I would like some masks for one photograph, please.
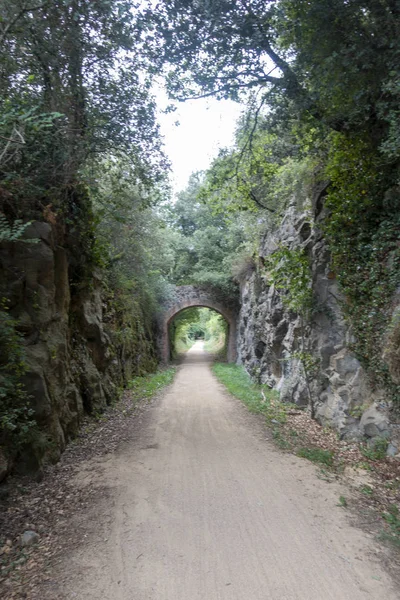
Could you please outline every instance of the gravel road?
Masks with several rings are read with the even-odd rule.
[[[352,600],[378,599],[393,600],[400,598],[381,566],[381,551],[372,538],[348,523],[345,508],[338,506],[339,495],[345,493],[340,485],[318,480],[315,466],[302,459],[278,451],[268,440],[265,428],[239,401],[230,397],[212,375],[207,357],[200,341],[189,351],[171,387],[146,413],[132,442],[107,459],[87,466],[83,476],[108,487],[108,499],[88,514],[86,542],[64,558],[58,568],[56,597],[83,600]]]

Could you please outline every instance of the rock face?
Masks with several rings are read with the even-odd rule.
[[[0,483],[5,479],[8,473],[9,469],[9,462],[4,452],[0,449]]]
[[[400,381],[400,287],[395,296],[393,303],[393,312],[386,336],[384,348],[383,357],[388,367],[392,380],[399,385]]]
[[[291,249],[304,248],[309,257],[312,271],[312,289],[316,307],[310,324],[304,324],[299,316],[287,310],[282,302],[281,292],[268,283],[268,278],[262,268],[258,268],[246,278],[241,287],[241,308],[238,329],[238,352],[239,360],[251,375],[279,391],[281,400],[293,402],[301,406],[309,405],[310,393],[314,401],[316,418],[322,424],[334,427],[344,439],[381,436],[390,438],[392,434],[384,392],[370,388],[367,376],[359,362],[349,349],[352,339],[351,327],[344,320],[340,306],[343,301],[335,276],[330,267],[330,256],[318,225],[324,217],[317,194],[312,210],[300,213],[294,205],[290,207],[280,225],[275,231],[267,233],[262,241],[260,251],[260,264],[282,244]],[[307,385],[302,362],[296,357],[304,345],[317,365],[317,376],[312,378]],[[389,343],[388,361],[395,375],[398,371],[398,345],[393,338],[399,335],[397,321],[389,334],[393,343]]]
[[[73,282],[71,276],[71,257],[65,242],[52,224],[43,222],[34,222],[24,231],[24,238],[36,243],[14,242],[0,245],[0,283],[8,298],[11,316],[16,320],[24,341],[27,371],[24,377],[24,384],[30,395],[36,418],[43,436],[40,442],[41,450],[32,452],[28,447],[20,458],[20,466],[30,470],[38,467],[42,459],[57,460],[68,440],[75,435],[84,414],[100,411],[118,396],[118,388],[122,388],[128,379],[156,363],[151,330],[139,337],[121,335],[122,326],[136,328],[137,323],[129,323],[130,315],[116,316],[104,298],[101,274],[92,269],[91,279],[80,287]],[[0,459],[0,478],[6,469]]]

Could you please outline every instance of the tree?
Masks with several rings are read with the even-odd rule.
[[[0,156],[6,151],[7,162],[0,164],[0,182],[15,198],[14,208],[20,196],[42,198],[44,194],[52,198],[52,203],[61,194],[60,203],[66,203],[66,197],[60,191],[74,185],[77,179],[82,180],[82,167],[88,159],[114,152],[125,152],[136,169],[136,175],[145,185],[162,178],[167,164],[161,153],[161,143],[155,116],[155,103],[151,93],[151,75],[145,72],[135,45],[136,19],[131,2],[120,0],[96,0],[92,2],[81,0],[44,0],[36,2],[29,0],[12,0],[0,6],[0,42],[1,48],[0,71]],[[21,187],[21,176],[26,184]],[[25,215],[28,207],[24,202]]]
[[[192,284],[217,287],[228,297],[235,297],[237,293],[237,285],[233,282],[232,271],[232,263],[239,254],[245,243],[247,235],[245,222],[239,214],[230,220],[226,219],[223,214],[216,214],[211,204],[201,201],[202,191],[204,183],[204,175],[196,174],[190,179],[188,188],[178,196],[177,200],[170,210],[169,219],[170,228],[175,232],[174,246],[175,250],[175,263],[170,278],[172,282],[179,285],[186,284]]]
[[[271,107],[289,103],[300,115],[306,112],[335,130],[341,131],[365,129],[366,121],[370,121],[377,135],[376,120],[386,133],[388,119],[393,124],[398,98],[399,21],[398,16],[399,8],[397,0],[310,0],[237,0],[197,1],[174,0],[167,2],[159,2],[155,8],[144,11],[142,25],[153,59],[157,58],[159,67],[167,64],[168,87],[172,96],[181,99],[209,95],[239,99],[244,92],[257,91],[261,102],[267,101]]]

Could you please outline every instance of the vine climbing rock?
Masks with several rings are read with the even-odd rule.
[[[206,307],[216,311],[225,319],[228,325],[228,334],[227,357],[228,362],[235,362],[237,357],[237,323],[239,311],[239,306],[231,299],[225,297],[223,293],[215,289],[211,290],[200,286],[185,285],[183,286],[175,286],[172,293],[169,298],[164,304],[158,316],[159,337],[158,341],[160,358],[163,363],[168,363],[170,358],[170,350],[169,325],[179,313],[187,308],[194,307]]]

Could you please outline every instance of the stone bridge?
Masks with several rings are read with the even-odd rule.
[[[237,352],[236,334],[239,309],[233,302],[227,303],[222,294],[218,291],[190,285],[183,286],[176,286],[172,295],[164,305],[163,309],[159,315],[159,349],[162,363],[169,363],[170,356],[169,325],[176,315],[185,309],[191,307],[206,307],[214,310],[221,314],[228,324],[228,333],[227,358],[228,362],[236,362]]]

